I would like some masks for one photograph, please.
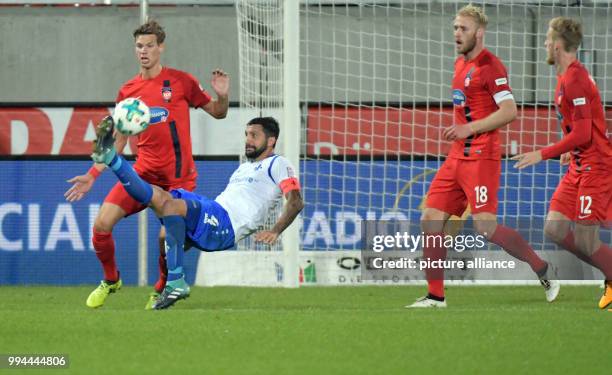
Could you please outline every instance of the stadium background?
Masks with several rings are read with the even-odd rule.
[[[595,285],[563,285],[557,302],[546,303],[541,285],[481,285],[459,288],[447,281],[448,309],[403,309],[424,293],[424,285],[362,285],[358,287],[292,288],[206,287],[198,277],[212,275],[223,281],[229,270],[190,250],[184,262],[192,296],[166,311],[144,311],[156,272],[158,222],[149,212],[147,278],[143,282],[138,263],[136,216],[121,222],[115,230],[118,261],[126,287],[109,297],[103,307],[92,311],[84,302],[103,273],[90,246],[90,224],[103,197],[116,178],[105,172],[85,200],[71,205],[63,200],[67,178],[87,171],[94,123],[111,109],[119,85],[138,72],[133,56],[131,32],[139,22],[139,11],[134,0],[89,0],[79,5],[63,0],[0,0],[0,315],[0,372],[7,367],[6,354],[69,356],[69,367],[56,371],[78,374],[310,374],[541,374],[609,374],[612,363],[609,354],[610,313],[595,306],[603,291]],[[307,0],[300,10],[300,81],[301,124],[300,169],[306,204],[299,236],[302,285],[359,284],[357,221],[365,218],[418,217],[423,194],[448,145],[440,141],[440,125],[449,124],[453,45],[450,21],[463,1],[371,1]],[[247,106],[254,93],[278,93],[278,77],[274,58],[257,60],[279,45],[278,14],[244,23],[232,0],[151,0],[150,14],[158,18],[169,34],[163,63],[193,73],[207,89],[211,70],[220,66],[232,75],[231,108],[226,120],[211,120],[201,111],[192,111],[193,141],[199,172],[198,191],[212,197],[222,189],[243,148],[243,121],[257,113]],[[491,20],[486,43],[508,65],[521,116],[502,136],[504,152],[510,154],[558,139],[558,129],[550,100],[554,83],[553,70],[544,63],[543,44],[547,18],[563,13],[582,18],[587,30],[583,57],[598,83],[604,100],[611,104],[612,1],[552,1],[496,0],[483,2]],[[547,201],[562,171],[556,160],[518,174],[504,159],[500,214],[512,227],[521,219],[542,220]],[[241,261],[243,273],[268,272],[273,286],[282,285],[283,262],[267,259],[277,251],[248,252],[241,250],[218,253]],[[244,80],[239,66],[255,55],[251,81]],[[249,286],[258,285],[243,274],[228,281]],[[281,4],[275,0],[238,0],[242,3]],[[257,269],[256,255],[264,255],[265,269]],[[212,270],[197,273],[201,263],[214,265]],[[528,240],[545,247],[540,234]],[[273,95],[265,99],[273,107],[279,98]]]
[[[390,3],[401,12],[385,10],[386,1],[373,1],[371,6],[346,6],[336,10],[327,4],[302,8],[301,97],[303,134],[301,172],[306,204],[300,230],[301,250],[355,250],[361,247],[356,227],[362,218],[418,219],[418,207],[428,184],[424,178],[415,182],[397,204],[398,193],[406,182],[426,171],[436,169],[449,146],[440,140],[439,126],[451,123],[449,86],[454,52],[446,46],[452,35],[449,17],[460,3],[448,1]],[[0,40],[5,66],[0,72],[0,144],[2,188],[0,192],[0,284],[90,284],[99,280],[99,266],[91,248],[90,229],[97,207],[115,178],[105,173],[85,200],[72,205],[62,201],[68,178],[86,171],[93,124],[108,111],[120,85],[135,74],[131,32],[138,23],[139,9],[133,6],[46,5],[25,7],[4,4],[0,9],[0,33],[11,36]],[[551,68],[546,65],[542,46],[548,18],[557,13],[579,15],[587,27],[583,58],[600,87],[604,101],[611,100],[612,76],[608,71],[612,53],[608,46],[612,16],[606,1],[578,7],[566,2],[548,6],[540,2],[517,1],[486,6],[491,25],[486,44],[505,61],[520,110],[519,127],[514,126],[502,134],[503,154],[511,154],[556,140],[559,132],[549,103],[554,84]],[[240,121],[245,111],[237,101],[240,88],[238,31],[236,10],[232,1],[177,1],[184,6],[156,6],[152,1],[151,14],[165,26],[168,35],[163,64],[194,73],[210,91],[207,81],[212,69],[220,66],[232,76],[232,107],[227,119],[219,121],[208,119],[202,112],[192,111],[193,144],[199,170],[198,191],[213,197],[222,190],[242,151],[242,127]],[[504,161],[500,211],[504,217],[544,216],[547,201],[562,172],[556,161],[550,161],[519,175]],[[116,227],[117,257],[125,283],[137,283],[136,218],[131,218]],[[152,282],[156,273],[156,236],[159,224],[149,212],[148,283]],[[334,45],[355,42],[361,52],[358,63],[350,63],[352,52]],[[188,253],[188,276],[193,281],[197,252]],[[385,126],[385,137],[375,137],[381,123]],[[406,131],[404,124],[411,122],[415,125]],[[395,79],[401,75],[407,84]]]

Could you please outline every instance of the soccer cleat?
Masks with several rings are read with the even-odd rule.
[[[113,136],[114,124],[113,120],[111,116],[107,116],[101,120],[101,121],[96,128],[96,139],[93,144],[93,152],[90,157],[97,163],[102,163],[108,165],[110,164],[116,154],[114,146],[115,140]]]
[[[612,307],[612,281],[610,280],[606,280],[604,285],[605,285],[604,293],[601,298],[599,302],[599,307],[600,309],[604,309],[609,306]],[[611,311],[612,309],[611,309],[607,311]]]
[[[91,292],[86,301],[86,305],[91,308],[96,308],[101,307],[104,303],[107,297],[110,293],[114,293],[122,287],[122,283],[121,278],[112,284],[105,280],[102,280],[100,284],[96,289]]]
[[[427,296],[425,296],[418,298],[412,305],[406,305],[405,308],[446,308],[447,306],[446,301],[440,301],[433,299],[432,299]]]
[[[152,310],[160,295],[160,293],[156,292],[152,292],[151,294],[150,292],[149,298],[145,306],[145,310]]]
[[[187,283],[185,282],[184,277],[180,278],[180,279],[167,282],[165,287],[161,294],[158,298],[153,306],[153,309],[158,310],[165,309],[171,306],[179,300],[188,298],[190,294],[190,289]]]
[[[552,302],[556,299],[559,293],[560,287],[560,283],[557,276],[557,270],[552,264],[548,263],[547,271],[540,279],[540,284],[544,287],[547,301]]]

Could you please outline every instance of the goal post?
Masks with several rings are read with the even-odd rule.
[[[299,1],[291,0],[283,0],[283,111],[283,119],[281,127],[283,154],[294,167],[296,176],[300,176],[300,142],[301,126],[300,95],[300,39],[299,35],[300,27]],[[284,231],[282,239],[282,245],[285,258],[285,287],[299,287],[298,272],[298,256],[300,248],[300,218],[298,217],[295,222]]]
[[[280,137],[275,150],[290,161],[299,177],[301,123],[299,89],[299,2],[290,0],[237,0],[236,4],[239,51],[240,85],[239,91],[240,103],[240,121],[244,124],[254,116],[273,116],[280,122]],[[271,246],[256,242],[252,236],[238,242],[238,251],[200,256],[203,271],[197,274],[202,277],[195,282],[206,285],[230,284],[234,285],[298,287],[298,255],[300,248],[300,218],[298,217],[281,235],[277,243]],[[269,210],[269,217],[260,229],[271,229],[281,214],[284,202],[282,198]]]

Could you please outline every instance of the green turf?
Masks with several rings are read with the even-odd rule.
[[[612,356],[609,351],[612,328],[612,312],[598,310],[596,305],[602,290],[595,286],[572,287],[564,286],[558,301],[551,304],[545,302],[542,289],[538,287],[450,287],[447,291],[450,306],[445,310],[407,310],[402,307],[423,292],[423,287],[362,287],[279,289],[240,288],[192,288],[192,297],[165,311],[143,311],[149,289],[128,287],[109,297],[105,306],[96,310],[87,309],[84,302],[92,287],[0,287],[0,353],[68,353],[71,361],[69,370],[28,370],[24,373],[125,374],[419,374],[473,374],[564,373],[609,374],[612,368]],[[0,370],[12,374],[17,370]]]

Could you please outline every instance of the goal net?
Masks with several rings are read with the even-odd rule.
[[[445,1],[309,1],[299,2],[299,61],[286,61],[300,66],[301,142],[301,179],[305,204],[300,236],[300,275],[302,282],[313,281],[328,283],[359,282],[359,254],[354,251],[362,248],[362,224],[364,220],[406,220],[418,224],[426,192],[433,177],[447,154],[450,144],[441,138],[442,128],[453,124],[451,89],[454,61],[456,57],[452,25],[455,14],[467,2]],[[508,69],[510,82],[519,111],[518,119],[500,133],[503,154],[501,187],[499,193],[498,221],[518,229],[536,250],[551,250],[557,248],[545,239],[541,230],[551,196],[565,170],[556,159],[518,173],[508,157],[542,147],[558,140],[561,134],[552,98],[556,81],[553,68],[545,63],[544,41],[550,18],[561,15],[579,18],[584,26],[584,41],[578,55],[598,84],[607,113],[612,117],[612,79],[609,70],[612,57],[609,46],[612,11],[609,1],[567,3],[513,0],[509,1],[476,1],[471,3],[483,6],[489,19],[485,40],[486,47],[499,57]],[[282,104],[282,78],[283,48],[292,40],[283,40],[282,20],[283,0],[240,0],[236,4],[240,45],[241,106],[255,113],[277,114]],[[250,241],[241,245],[241,249],[254,249]]]
[[[238,0],[236,4],[239,51],[240,85],[239,91],[240,107],[240,122],[245,124],[254,117],[273,116],[282,123],[284,106],[286,102],[284,98],[283,77],[285,60],[284,55],[283,0]],[[286,232],[272,245],[257,242],[253,235],[240,240],[237,246],[237,252],[204,255],[199,259],[204,272],[199,272],[200,279],[195,282],[206,285],[225,285],[296,286],[290,278],[296,273],[288,272],[287,267],[298,267],[290,258],[288,252],[284,250],[283,237],[287,236]],[[281,214],[284,203],[282,197],[271,206],[266,220],[259,230],[271,230]],[[282,133],[288,129],[281,125],[281,135],[276,147],[278,153],[283,151]],[[245,156],[241,154],[240,163],[247,162]]]

